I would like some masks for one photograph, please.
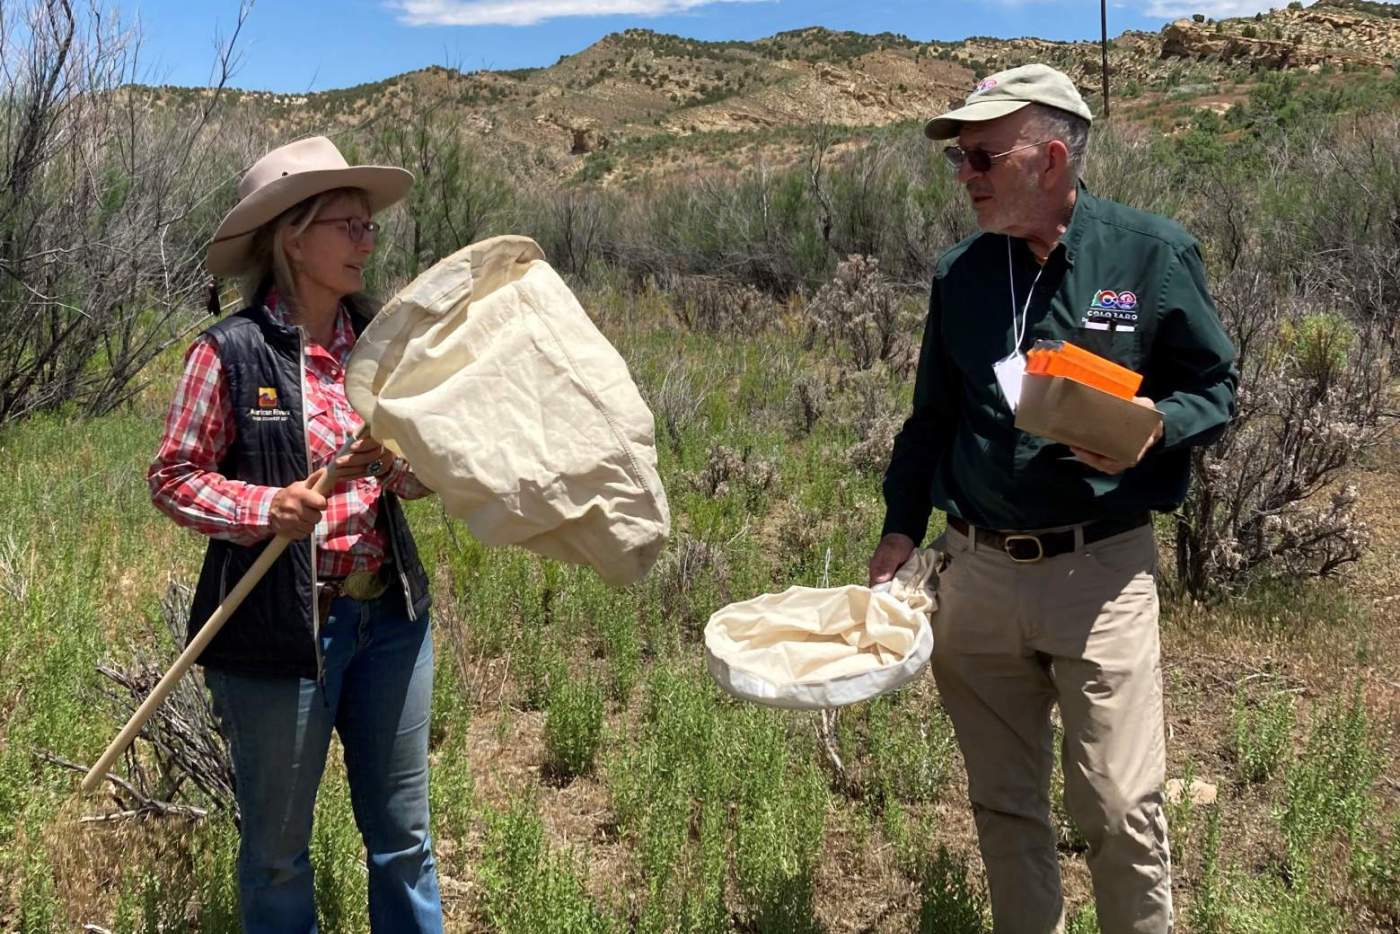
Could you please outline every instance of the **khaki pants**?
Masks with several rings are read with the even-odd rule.
[[[952,561],[941,576],[932,669],[967,765],[970,795],[987,872],[996,934],[1047,934],[1064,930],[1064,910],[1050,806],[1052,755],[1051,705],[1058,702],[1064,727],[1063,757],[1066,807],[1089,844],[1087,860],[1092,875],[1099,923],[1104,934],[1165,934],[1172,929],[1169,852],[1162,799],[1165,765],[1164,720],[1159,652],[1155,546],[1150,526],[1145,526],[1034,564],[1016,564],[1003,552],[949,530],[943,544]]]

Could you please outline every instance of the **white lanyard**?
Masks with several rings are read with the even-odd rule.
[[[1008,266],[1008,280],[1009,284],[1014,343],[1012,355],[1021,354],[1021,348],[1028,326],[1028,310],[1038,282],[1044,271],[1043,263],[1038,271],[1021,309],[1018,323],[1014,278],[1014,268],[1012,257],[1011,239],[1009,234],[1006,239]]]
[[[1010,409],[1014,413],[1018,405],[1027,363],[1021,347],[1028,329],[1028,315],[1029,305],[1044,269],[1043,264],[1037,273],[1018,317],[1016,303],[1014,275],[1011,247],[1011,237],[1007,237],[1008,278],[1011,300],[1011,310],[1014,345],[1011,353],[1005,358],[995,363],[993,369],[997,382]]]

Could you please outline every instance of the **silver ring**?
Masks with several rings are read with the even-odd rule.
[[[376,459],[367,465],[366,470],[367,475],[372,477],[379,475],[382,471],[384,466],[381,460]]]

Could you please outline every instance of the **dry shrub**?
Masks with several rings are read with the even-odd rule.
[[[658,424],[674,447],[679,447],[683,434],[696,422],[706,398],[713,389],[716,381],[702,382],[698,380],[695,373],[678,359],[669,365],[659,385],[654,390],[643,383],[642,390],[648,404]]]
[[[730,602],[730,569],[721,547],[680,532],[673,540],[652,575],[662,616],[674,622],[681,631],[698,633],[703,626],[712,608]]]
[[[236,170],[235,129],[219,116],[233,52],[231,42],[220,50],[213,89],[196,109],[171,109],[158,105],[161,89],[143,86],[139,34],[96,5],[57,0],[25,0],[0,7],[0,176],[0,423],[72,403],[85,414],[103,414],[123,405],[139,390],[141,370],[167,347],[180,341],[218,301],[198,263],[217,218],[215,193]]]
[[[711,448],[706,466],[690,478],[693,487],[711,497],[723,497],[739,491],[754,498],[767,492],[774,486],[778,472],[772,462],[757,457],[750,451],[738,452],[726,445],[716,445]]]
[[[1236,590],[1259,576],[1295,578],[1330,574],[1363,555],[1369,535],[1356,513],[1357,491],[1346,484],[1347,471],[1359,454],[1382,441],[1387,430],[1381,411],[1400,335],[1393,309],[1400,265],[1400,228],[1394,206],[1400,196],[1400,177],[1393,170],[1400,147],[1400,122],[1388,116],[1337,124],[1333,132],[1280,137],[1245,158],[1198,158],[1164,166],[1150,137],[1113,132],[1096,158],[1097,189],[1137,205],[1176,215],[1201,239],[1222,321],[1239,354],[1238,415],[1215,444],[1193,450],[1192,488],[1178,516],[1175,545],[1177,585],[1194,597]],[[1177,176],[1181,184],[1165,186],[1151,180],[1164,168]]]
[[[805,372],[796,377],[788,406],[790,419],[794,428],[794,432],[798,437],[810,435],[830,403],[830,394],[826,379],[818,373]]]
[[[162,705],[158,706],[120,763],[109,774],[105,790],[117,807],[105,817],[111,820],[158,817],[203,818],[211,812],[224,812],[239,821],[231,759],[226,741],[220,732],[199,669],[189,670]],[[126,666],[104,663],[97,670],[112,684],[102,691],[124,722],[147,698],[168,669],[171,659],[138,653]],[[175,645],[182,645],[191,596],[189,587],[172,583],[161,603],[162,621]],[[83,773],[88,767],[45,753],[43,759]]]
[[[1322,577],[1361,557],[1369,541],[1368,529],[1356,513],[1357,489],[1342,481],[1345,470],[1359,454],[1385,437],[1381,408],[1389,381],[1389,353],[1377,322],[1354,323],[1331,310],[1345,305],[1345,298],[1330,290],[1285,295],[1259,275],[1236,272],[1218,290],[1223,319],[1239,351],[1241,375],[1237,417],[1217,444],[1193,451],[1194,483],[1178,518],[1176,556],[1178,582],[1192,595],[1235,589],[1256,576]]]
[[[842,363],[857,370],[868,370],[882,361],[906,376],[911,371],[918,352],[910,353],[915,331],[913,314],[903,296],[880,272],[878,259],[867,256],[853,255],[838,265],[834,278],[820,289],[810,302],[808,312],[814,326],[814,337],[836,352]]]
[[[829,535],[832,525],[832,518],[820,510],[805,508],[799,505],[779,515],[774,536],[777,550],[785,567],[790,568],[800,567],[809,561]]]
[[[888,466],[894,443],[894,439],[902,424],[902,420],[887,414],[878,414],[867,422],[861,434],[861,440],[847,450],[846,459],[853,469],[870,474],[882,474]]]
[[[675,298],[671,306],[680,321],[689,331],[713,335],[739,333],[752,333],[767,328],[776,315],[776,306],[772,299],[751,286],[705,276],[684,276],[676,279],[672,289]]]

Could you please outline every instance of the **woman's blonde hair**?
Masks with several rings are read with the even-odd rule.
[[[240,292],[246,306],[260,305],[271,287],[275,287],[284,306],[295,318],[299,309],[293,272],[285,250],[285,238],[289,235],[300,235],[314,222],[326,204],[342,196],[357,198],[368,212],[370,205],[366,192],[357,188],[341,188],[323,192],[299,203],[265,224],[254,233],[250,249],[252,260],[249,270],[239,281]],[[372,307],[374,303],[364,292],[346,297],[347,304],[355,310]]]

